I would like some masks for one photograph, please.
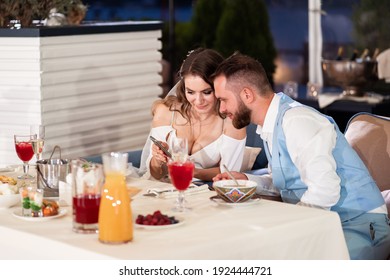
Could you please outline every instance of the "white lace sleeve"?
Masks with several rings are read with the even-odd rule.
[[[231,171],[235,171],[240,172],[245,150],[246,138],[240,140],[224,135],[223,134],[222,141],[222,145],[220,151],[221,157],[221,161],[220,166],[221,172],[225,172],[225,169],[222,167],[224,163]]]
[[[149,137],[152,136],[158,140],[164,142],[166,142],[166,137],[171,130],[172,132],[172,127],[170,126],[162,126],[158,127],[152,128],[148,136],[142,152],[139,172],[145,180],[150,178],[149,165],[150,162],[152,157],[152,146],[153,142],[151,141]]]

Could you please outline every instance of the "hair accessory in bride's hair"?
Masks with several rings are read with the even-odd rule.
[[[189,51],[188,50],[187,57],[191,55],[195,50],[194,49]]]
[[[179,71],[178,70],[178,75],[180,79],[183,79],[182,72],[182,68],[186,60],[187,59],[184,59],[181,65],[181,67]],[[194,49],[189,51],[188,52],[186,58],[187,58],[195,51]]]

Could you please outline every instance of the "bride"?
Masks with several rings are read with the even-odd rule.
[[[211,77],[219,64],[223,61],[223,57],[215,50],[200,48],[190,52],[182,64],[179,72],[180,80],[171,91],[166,98],[155,101],[152,107],[153,120],[150,135],[162,142],[165,147],[169,148],[168,144],[171,137],[187,138],[188,144],[189,157],[195,164],[194,178],[210,182],[216,174],[226,171],[222,167],[224,163],[230,170],[239,171],[243,160],[246,137],[245,128],[238,130],[232,126],[231,119],[223,117],[219,112],[219,102],[215,96]],[[146,171],[144,177],[153,178],[159,180],[163,179],[167,174],[167,157],[161,149],[148,140],[143,151],[140,170]]]

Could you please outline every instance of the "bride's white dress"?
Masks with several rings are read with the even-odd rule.
[[[195,167],[204,169],[221,166],[221,172],[225,171],[223,167],[224,163],[231,171],[240,171],[243,160],[246,138],[240,140],[221,134],[216,140],[194,153],[190,155],[190,159],[195,163]],[[144,178],[150,179],[149,164],[152,157],[152,141],[150,141],[148,135],[148,139],[144,147],[141,159],[140,173],[145,173]],[[160,141],[167,142],[169,141],[169,137],[176,137],[176,130],[171,126],[159,126],[161,127],[152,128],[149,135],[151,135]]]

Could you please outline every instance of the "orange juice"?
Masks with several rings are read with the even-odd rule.
[[[100,208],[99,211],[99,240],[104,243],[110,243],[114,244],[125,243],[131,241],[133,237],[133,231],[132,214],[130,204],[130,200],[126,185],[124,173],[120,172],[110,172],[106,174],[105,184],[102,191]]]

